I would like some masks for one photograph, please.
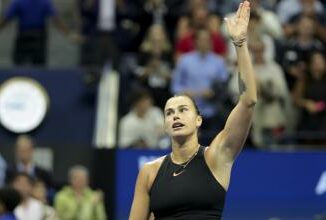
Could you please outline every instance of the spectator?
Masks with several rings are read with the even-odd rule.
[[[21,197],[18,191],[8,187],[6,187],[0,189],[0,219],[3,220],[17,220],[17,219],[14,213],[15,208],[19,205],[21,201]]]
[[[178,33],[176,41],[176,51],[175,55],[177,59],[181,55],[195,50],[195,35],[196,31],[202,29],[215,30],[219,30],[219,28],[213,28],[208,25],[211,24],[219,24],[219,22],[216,22],[217,16],[215,15],[210,15],[205,4],[193,8],[192,9],[190,18],[184,17],[180,18],[179,21],[177,33]],[[210,37],[209,41],[211,41],[212,51],[217,54],[222,55],[226,54],[226,43],[220,32],[213,31],[215,32],[210,32]]]
[[[155,24],[150,27],[147,35],[142,43],[140,48],[140,52],[144,55],[151,55],[155,53],[157,53],[162,56],[164,60],[169,61],[171,55],[172,49],[172,48],[163,25],[159,24]]]
[[[33,187],[32,196],[43,204],[43,208],[44,214],[43,220],[58,220],[58,217],[55,211],[52,207],[48,205],[47,195],[47,191],[46,186],[41,180],[36,180]]]
[[[47,58],[47,19],[50,17],[54,23],[55,27],[61,32],[72,40],[79,40],[78,36],[74,34],[70,34],[67,28],[60,19],[55,9],[51,0],[13,0],[5,13],[4,17],[0,21],[0,29],[6,25],[10,21],[17,17],[19,23],[18,28],[18,34],[15,43],[15,48],[13,54],[13,60],[16,65],[23,65],[27,64],[40,65],[42,66],[46,64]]]
[[[261,26],[260,26],[262,34],[266,34],[275,39],[277,39],[282,38],[283,34],[282,26],[277,16],[273,11],[267,10],[262,7],[262,0],[256,0],[251,2],[251,10],[259,15],[259,16],[261,20]]]
[[[116,40],[120,48],[125,52],[137,52],[141,43],[144,38],[146,33],[151,25],[156,24],[163,24],[169,28],[167,29],[169,38],[173,38],[176,24],[175,20],[177,20],[184,12],[185,6],[187,1],[181,0],[118,0],[117,3],[117,29]]]
[[[106,220],[106,215],[103,202],[103,193],[99,191],[93,191],[89,186],[89,175],[88,171],[85,167],[77,165],[72,167],[69,171],[69,175],[68,176],[70,185],[65,187],[56,195],[55,200],[55,208],[61,220],[72,220],[76,219],[95,220]]]
[[[159,147],[160,140],[163,135],[164,131],[164,119],[163,112],[158,108],[153,106],[151,96],[147,90],[143,89],[139,89],[132,92],[131,101],[131,108],[130,112],[121,119],[119,127],[119,146],[122,148],[134,147],[137,148],[146,148],[153,149]]]
[[[318,52],[314,52],[311,56],[308,67],[309,74],[305,75],[296,82],[294,90],[294,101],[297,106],[301,109],[301,119],[299,125],[299,131],[308,132],[312,132],[315,134],[315,138],[318,139],[318,134],[324,137],[326,130],[326,68],[326,63],[324,54]]]
[[[264,26],[261,15],[257,12],[256,11],[252,11],[250,16],[250,20],[248,26],[248,40],[252,42],[257,41],[262,41],[264,45],[264,60],[267,62],[273,61],[275,56],[275,47],[274,43],[273,38],[263,31],[263,26]],[[235,49],[231,41],[229,41],[228,46],[229,50],[227,51],[229,52],[228,57],[228,61],[230,64],[230,66],[233,70],[236,65],[236,59],[237,61],[236,53]]]
[[[202,128],[214,128],[219,127],[219,120],[213,118],[219,116],[217,108],[216,110],[215,96],[217,99],[224,95],[222,90],[221,94],[215,94],[214,86],[218,85],[222,85],[228,80],[228,76],[223,58],[214,54],[211,48],[210,33],[206,30],[199,30],[196,35],[196,50],[181,57],[176,66],[176,68],[171,81],[171,89],[174,94],[187,94],[195,100],[203,117],[205,118],[204,122],[214,122],[214,125],[204,124],[203,123]]]
[[[4,186],[6,177],[7,164],[5,160],[2,156],[0,152],[0,188]]]
[[[284,25],[284,30],[286,37],[291,37],[295,34],[297,21],[302,17],[307,17],[311,18],[314,24],[313,24],[315,28],[315,35],[317,38],[325,43],[326,41],[326,19],[325,10],[324,10],[320,12],[316,10],[314,10],[314,5],[315,1],[305,0],[306,1],[301,1],[301,4],[303,4],[302,11],[299,12],[290,17],[289,21],[285,24]]]
[[[252,140],[257,147],[270,147],[275,144],[281,143],[285,133],[287,131],[291,128],[291,118],[293,115],[289,93],[284,74],[280,66],[273,61],[266,62],[264,56],[264,43],[261,41],[256,41],[249,44],[250,49],[252,53],[254,62],[254,72],[256,73],[258,93],[259,97],[253,118]]]
[[[283,31],[282,26],[277,16],[273,11],[267,10],[262,6],[262,1],[260,0],[256,0],[251,2],[251,18],[252,20],[252,15],[255,15],[255,19],[259,18],[260,26],[259,24],[258,31],[262,34],[267,35],[272,38],[275,39],[279,39],[283,37]],[[232,14],[228,14],[230,15],[226,15],[226,17],[232,16]],[[227,28],[223,27],[223,31]]]
[[[168,40],[164,29],[162,25],[156,24],[151,27],[148,35],[145,39],[141,47],[141,58],[139,62],[139,66],[135,72],[139,81],[142,85],[142,86],[147,88],[153,96],[156,105],[162,108],[167,100],[170,96],[169,87],[171,75],[171,71],[169,61],[170,56],[171,58],[171,46]]]
[[[54,186],[52,179],[52,176],[50,172],[36,165],[33,160],[34,150],[34,145],[33,141],[30,136],[24,135],[22,135],[17,137],[15,147],[15,154],[16,160],[15,164],[7,168],[7,182],[10,182],[13,176],[17,173],[22,172],[26,173],[32,177],[35,178],[42,180],[46,185],[49,188],[53,188]]]
[[[116,25],[115,20],[115,0],[76,0],[78,5],[77,9],[80,18],[81,28],[80,32],[84,39],[84,42],[82,43],[80,55],[80,64],[88,70],[91,71],[100,72],[104,65],[112,65],[116,68],[118,56],[118,49],[115,45],[113,33],[115,29]]]
[[[312,9],[318,13],[324,13],[324,8],[320,1],[318,0],[282,0],[278,3],[277,8],[277,13],[280,20],[282,24],[284,24],[288,23],[290,18],[296,14],[297,14],[303,11],[306,6],[309,5],[309,9],[311,4],[312,5]]]
[[[146,12],[152,15],[154,24],[158,23],[159,24],[163,24],[164,22],[164,16],[167,12],[168,10],[163,0],[147,0],[146,2],[145,0],[144,8]]]
[[[315,38],[315,29],[313,20],[309,17],[303,16],[298,21],[296,26],[297,34],[292,38],[287,41],[279,47],[280,49],[279,54],[277,58],[278,62],[282,65],[286,73],[286,77],[289,88],[291,90],[296,80],[302,76],[306,72],[307,62],[309,57],[312,52],[318,50],[325,51],[324,45],[320,41]]]
[[[41,202],[33,198],[32,197],[32,192],[34,183],[34,179],[32,177],[25,173],[17,173],[13,179],[12,184],[13,188],[17,190],[21,195],[22,196],[22,200],[20,204],[16,208],[14,212],[18,219],[19,220],[43,220],[44,214],[43,207]]]

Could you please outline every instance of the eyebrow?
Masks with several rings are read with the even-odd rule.
[[[176,108],[187,107],[188,107],[188,105],[180,105]],[[173,108],[169,108],[164,111],[167,112],[173,110]]]

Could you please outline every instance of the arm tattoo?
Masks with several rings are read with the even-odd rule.
[[[239,71],[238,76],[238,84],[239,88],[240,96],[247,90],[246,86],[242,78],[241,79],[241,74]]]
[[[252,108],[257,104],[254,102],[250,102],[252,103],[248,104],[248,108]]]
[[[239,86],[240,96],[245,92],[246,92],[247,89],[245,83],[241,77],[241,73],[239,71],[238,76],[238,82]],[[253,101],[249,103],[248,103],[247,107],[249,108],[253,108],[256,104],[257,103]]]

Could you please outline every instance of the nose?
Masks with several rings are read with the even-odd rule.
[[[180,119],[178,115],[174,115],[173,120],[175,121],[179,119]]]

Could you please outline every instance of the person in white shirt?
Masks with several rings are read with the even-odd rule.
[[[164,117],[162,111],[157,107],[153,106],[152,98],[148,91],[144,89],[140,89],[133,92],[131,100],[132,104],[132,107],[129,113],[122,118],[120,122],[119,135],[119,146],[122,148],[134,147],[135,148],[148,148],[153,149],[159,147],[159,142],[163,136],[164,132]]]
[[[257,85],[259,101],[257,101],[256,108],[253,117],[253,124],[251,132],[251,137],[255,146],[262,149],[272,148],[282,141],[282,138],[285,133],[293,128],[293,124],[295,119],[294,109],[291,103],[290,94],[282,68],[273,60],[267,60],[264,56],[265,45],[261,39],[255,39],[255,41],[249,41],[249,47],[253,60],[253,66]],[[234,76],[230,83],[230,88],[232,93],[235,94],[237,81]]]
[[[260,17],[260,21],[261,25],[260,24],[259,30],[260,32],[269,36],[273,39],[281,39],[283,36],[283,31],[282,26],[280,20],[275,12],[267,9],[263,7],[263,2],[260,0],[256,0],[251,2],[251,13],[255,13],[256,14]],[[222,31],[223,31],[225,35],[227,35],[226,28],[224,24],[222,27]],[[225,16],[228,17],[234,15],[234,13],[230,13]]]
[[[32,193],[34,181],[32,177],[27,174],[23,173],[17,173],[13,179],[12,184],[13,188],[17,190],[21,195],[22,196],[22,200],[20,204],[15,208],[14,213],[18,220],[43,220],[44,212],[43,206],[41,202],[37,200],[32,197]]]

